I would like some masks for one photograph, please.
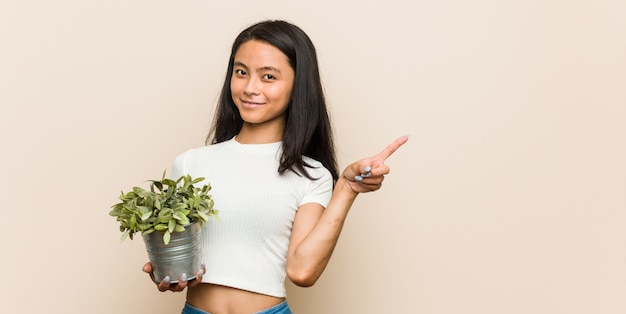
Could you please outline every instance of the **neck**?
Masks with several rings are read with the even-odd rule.
[[[263,144],[279,142],[282,140],[284,125],[269,125],[249,124],[244,122],[240,131],[236,138],[237,142],[244,144]]]

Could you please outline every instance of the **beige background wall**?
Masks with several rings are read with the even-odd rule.
[[[147,258],[141,241],[119,243],[117,224],[106,214],[120,191],[161,175],[180,151],[202,145],[225,69],[230,43],[241,29],[263,18],[283,18],[300,25],[316,43],[334,122],[341,165],[377,152],[398,135],[412,133],[411,141],[387,162],[393,168],[382,191],[360,197],[353,208],[333,260],[317,285],[309,290],[289,286],[290,302],[298,314],[337,313],[626,313],[626,4],[622,1],[488,1],[251,1],[159,1],[12,0],[0,2],[0,126],[2,177],[0,184],[1,259],[0,306],[2,313],[176,313],[183,302],[183,294],[158,293],[140,269]]]

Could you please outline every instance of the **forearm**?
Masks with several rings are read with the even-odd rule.
[[[328,263],[339,238],[340,234],[349,211],[358,194],[352,190],[345,179],[340,177],[335,186],[330,202],[323,212],[310,232],[299,244],[288,259],[287,271],[290,279],[295,283],[302,286],[310,286],[319,278]]]

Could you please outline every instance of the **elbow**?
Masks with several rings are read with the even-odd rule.
[[[287,269],[287,275],[291,282],[300,287],[310,287],[314,285],[317,281],[321,275],[313,271]]]

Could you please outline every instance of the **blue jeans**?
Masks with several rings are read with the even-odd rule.
[[[293,314],[290,309],[288,305],[286,300],[281,303],[268,309],[255,313],[256,314]],[[211,314],[211,313],[198,309],[192,306],[187,303],[186,302],[181,314]]]

